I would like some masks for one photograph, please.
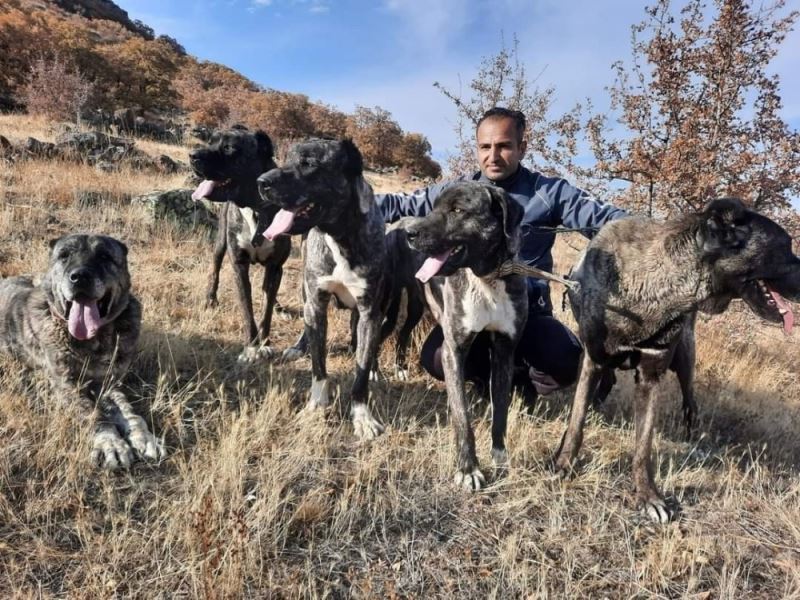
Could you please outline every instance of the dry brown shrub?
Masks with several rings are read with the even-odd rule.
[[[57,121],[72,120],[80,122],[81,113],[87,106],[92,96],[94,85],[72,65],[57,54],[52,58],[39,57],[32,65],[29,78],[20,93],[19,98],[30,114],[44,116]]]

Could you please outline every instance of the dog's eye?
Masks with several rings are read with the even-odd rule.
[[[453,207],[452,210],[453,213],[459,214],[463,212],[461,208],[459,207]]]
[[[67,260],[70,256],[70,252],[67,250],[62,250],[58,253],[57,258],[59,261],[63,261]]]

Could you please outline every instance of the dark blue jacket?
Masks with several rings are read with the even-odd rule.
[[[434,203],[443,190],[456,181],[467,179],[498,185],[511,195],[524,209],[521,231],[520,259],[530,265],[552,272],[553,262],[551,251],[555,240],[555,232],[547,229],[561,226],[572,229],[581,229],[585,237],[592,237],[598,228],[609,221],[628,216],[626,212],[596,199],[584,191],[573,186],[564,179],[548,177],[520,166],[517,172],[506,180],[495,182],[490,181],[479,172],[470,177],[439,183],[416,191],[411,194],[376,194],[376,200],[387,222],[393,222],[405,216],[423,216],[430,212]],[[529,303],[532,312],[550,313],[552,309],[547,282],[528,277]]]

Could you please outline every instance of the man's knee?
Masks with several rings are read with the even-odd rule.
[[[530,317],[524,334],[517,351],[518,358],[522,359],[523,363],[540,373],[546,374],[551,378],[561,387],[569,386],[577,380],[581,362],[582,347],[578,339],[566,326],[550,316]]]
[[[425,341],[420,351],[420,364],[427,373],[439,380],[444,380],[444,375],[442,363],[443,333],[440,326],[436,326],[431,331]]]

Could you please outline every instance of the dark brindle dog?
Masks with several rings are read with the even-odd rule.
[[[527,319],[527,292],[524,278],[518,275],[498,277],[497,270],[516,256],[523,209],[500,188],[472,182],[454,184],[442,194],[430,214],[405,226],[411,245],[428,257],[416,276],[426,284],[425,293],[433,315],[442,326],[444,339],[442,359],[449,405],[455,432],[457,452],[456,482],[469,489],[479,490],[486,481],[478,466],[473,432],[470,424],[465,395],[464,366],[467,353],[476,335],[483,330],[492,332],[491,373],[490,394],[493,408],[492,429],[492,456],[497,469],[504,469],[507,462],[505,439],[507,415],[511,397],[514,353]]]
[[[669,366],[697,311],[721,314],[733,298],[741,298],[759,317],[782,324],[788,334],[794,322],[790,304],[783,297],[800,300],[800,259],[793,254],[789,235],[773,221],[748,209],[738,199],[713,200],[704,211],[665,222],[639,219],[624,219],[607,224],[590,243],[582,261],[573,276],[580,286],[570,291],[571,303],[585,347],[582,371],[573,403],[570,420],[555,459],[555,467],[564,475],[571,470],[580,447],[587,405],[605,369],[638,366],[641,375],[634,401],[635,439],[633,479],[637,501],[653,521],[666,522],[674,515],[654,483],[651,450],[655,412],[655,386]]]
[[[402,218],[396,228],[388,232],[385,239],[387,251],[388,271],[391,277],[389,296],[390,300],[385,319],[381,327],[381,342],[385,341],[397,328],[402,301],[404,294],[406,299],[405,319],[396,334],[395,367],[395,377],[400,380],[408,380],[408,351],[411,335],[424,314],[425,306],[424,290],[420,281],[416,279],[415,274],[422,265],[425,258],[409,246],[407,232],[403,229],[404,225]]]
[[[380,329],[380,345],[397,329],[395,354],[394,375],[398,380],[407,380],[409,376],[408,367],[408,349],[413,331],[422,318],[425,308],[425,301],[421,283],[415,277],[416,272],[422,264],[424,257],[409,247],[406,233],[402,228],[405,218],[392,225],[393,229],[387,232],[385,237],[386,253],[386,262],[385,271],[389,284],[389,303],[384,320]],[[304,331],[294,345],[283,352],[283,362],[292,361],[308,354],[308,341]],[[357,342],[358,311],[352,311],[351,316],[351,333],[350,350],[355,353]],[[405,319],[397,330],[404,295],[406,300]],[[335,297],[339,308],[347,308]],[[377,373],[377,366],[373,366],[373,375]]]
[[[290,254],[291,242],[287,236],[273,241],[265,240],[262,233],[279,209],[265,204],[259,198],[256,180],[260,174],[275,167],[271,139],[262,131],[251,133],[241,128],[214,132],[207,145],[192,152],[190,159],[193,169],[204,180],[192,195],[195,200],[205,199],[226,203],[222,210],[206,297],[208,306],[216,306],[220,267],[226,250],[235,269],[237,291],[244,325],[244,348],[239,357],[240,362],[249,362],[271,354],[268,344],[272,318],[283,271],[283,265]],[[259,326],[255,323],[249,274],[250,265],[256,263],[263,265],[265,269],[262,285],[263,307]]]
[[[311,140],[296,144],[291,148],[284,166],[264,173],[259,179],[259,189],[264,200],[282,207],[265,233],[268,239],[278,240],[283,235],[307,234],[304,256],[304,324],[312,361],[312,386],[309,407],[324,407],[330,402],[326,367],[327,307],[332,294],[340,303],[358,312],[355,379],[350,394],[350,413],[356,433],[360,438],[372,438],[383,432],[383,427],[372,415],[367,405],[369,374],[379,352],[379,330],[388,302],[388,283],[383,220],[369,184],[363,178],[362,156],[351,141]]]
[[[137,456],[156,460],[164,456],[162,445],[150,432],[144,419],[134,413],[119,385],[134,356],[140,330],[141,305],[130,293],[130,279],[127,267],[127,247],[111,237],[92,235],[69,235],[54,241],[48,270],[37,287],[28,278],[14,277],[0,282],[0,348],[33,367],[43,368],[55,393],[63,402],[75,402],[86,415],[97,413],[92,452],[92,462],[112,469],[129,466]]]

